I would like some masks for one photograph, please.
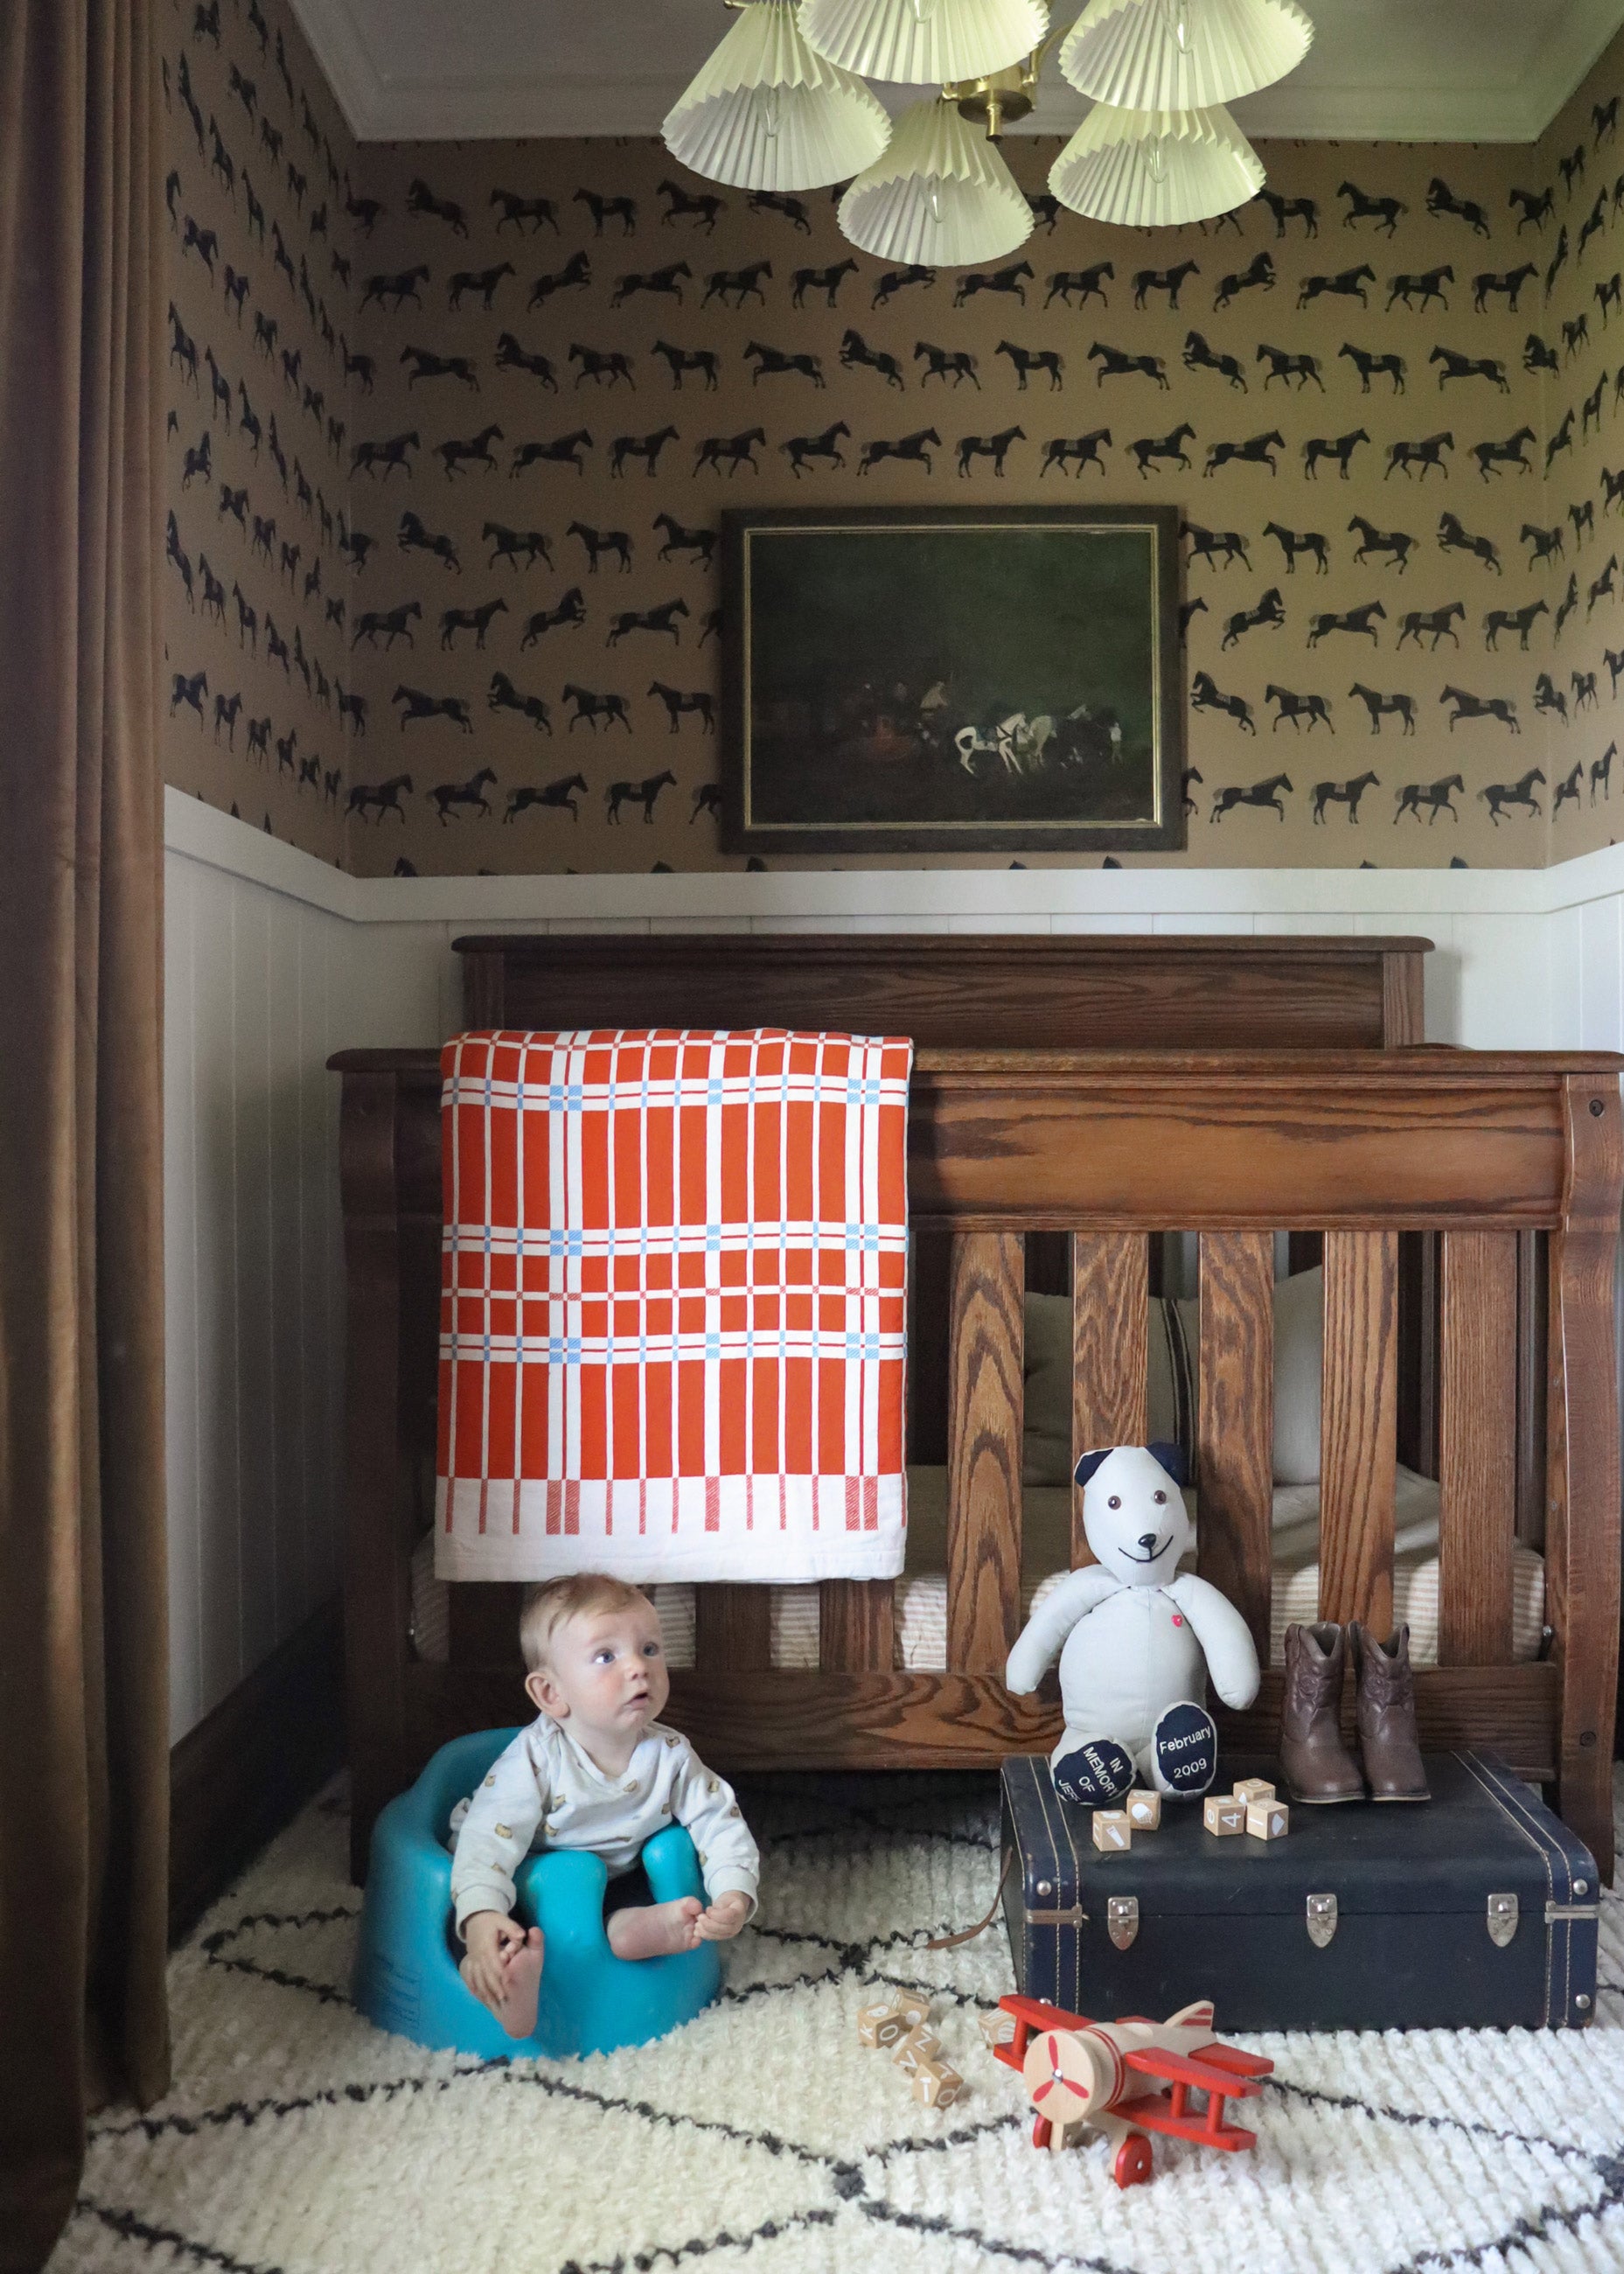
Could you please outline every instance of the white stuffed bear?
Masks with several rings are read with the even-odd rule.
[[[1085,1530],[1097,1563],[1071,1572],[1038,1604],[1010,1654],[1005,1679],[1012,1692],[1034,1691],[1058,1650],[1065,1730],[1051,1758],[1051,1773],[1061,1796],[1086,1806],[1109,1805],[1141,1779],[1163,1794],[1197,1796],[1211,1785],[1218,1760],[1216,1728],[1203,1703],[1207,1672],[1222,1702],[1237,1710],[1252,1704],[1260,1683],[1259,1662],[1249,1629],[1235,1608],[1208,1582],[1177,1570],[1194,1535],[1170,1464],[1183,1467],[1177,1447],[1120,1446],[1083,1456],[1075,1473],[1084,1490]]]

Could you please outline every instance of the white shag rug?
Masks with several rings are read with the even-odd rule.
[[[346,1882],[344,1800],[337,1788],[305,1811],[211,1913],[171,1962],[176,2088],[145,2117],[113,2111],[94,2123],[79,2206],[49,2274],[635,2274],[703,2264],[710,2274],[808,2274],[1089,2269],[1099,2274],[1377,2274],[1624,2268],[1624,1904],[1605,1904],[1598,2023],[1586,2033],[1281,2036],[1241,2040],[1275,2059],[1276,2074],[1244,2119],[1260,2135],[1255,2153],[1223,2157],[1159,2140],[1152,2184],[1119,2192],[1101,2144],[1056,2157],[1034,2151],[1019,2082],[983,2049],[975,2018],[1012,1985],[1001,1924],[959,1951],[926,1953],[926,1937],[973,1922],[989,1903],[996,1875],[996,1785],[985,1777],[783,1781],[744,1794],[767,1861],[759,1923],[733,1946],[723,2001],[662,2044],[574,2063],[484,2063],[424,2052],[361,2021],[345,1995],[358,1894]],[[921,2111],[888,2058],[856,2043],[855,2010],[887,1984],[929,1989],[967,2095],[948,2112]]]

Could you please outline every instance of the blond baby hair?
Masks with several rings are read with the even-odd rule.
[[[594,1611],[624,1609],[639,1603],[650,1608],[648,1597],[637,1587],[608,1575],[585,1572],[564,1576],[532,1586],[526,1591],[522,1608],[519,1631],[523,1653],[528,1672],[540,1672],[548,1663],[549,1648],[553,1633],[565,1622]]]

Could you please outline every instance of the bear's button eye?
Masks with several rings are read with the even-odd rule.
[[[1108,1502],[1108,1507],[1112,1510],[1120,1509],[1122,1502],[1119,1495],[1111,1495]]]
[[[1157,1490],[1153,1496],[1154,1503],[1160,1505],[1164,1504],[1166,1501],[1166,1494],[1161,1490]]]

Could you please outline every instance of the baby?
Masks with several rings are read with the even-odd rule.
[[[693,1835],[708,1897],[611,1909],[606,1929],[611,1948],[624,1960],[670,1954],[736,1935],[756,1909],[760,1856],[730,1788],[697,1760],[685,1736],[658,1723],[670,1690],[658,1615],[640,1590],[609,1577],[578,1573],[530,1589],[520,1617],[527,1691],[540,1717],[500,1755],[477,1791],[452,1814],[455,1850],[451,1887],[456,1927],[466,1946],[462,1978],[514,2038],[535,2030],[544,1951],[542,1932],[511,1917],[517,1866],[533,1847],[583,1849],[603,1856],[612,1875],[632,1869],[646,1840],[674,1819]]]

